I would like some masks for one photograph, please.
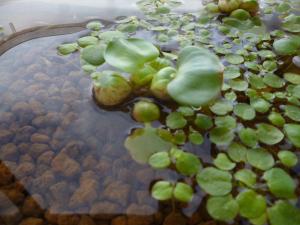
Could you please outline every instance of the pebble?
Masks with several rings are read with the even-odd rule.
[[[42,219],[38,218],[31,217],[29,218],[25,218],[24,221],[23,219],[19,225],[44,225],[44,221]]]
[[[6,130],[0,130],[0,144],[5,144],[9,142],[11,142],[9,141],[13,138],[14,134],[10,131]]]
[[[50,139],[47,135],[36,133],[34,133],[31,137],[31,142],[34,143],[48,143]]]
[[[80,164],[71,158],[66,154],[62,153],[59,153],[52,161],[51,165],[54,171],[59,173],[65,176],[66,177],[72,177],[76,175],[80,172]]]
[[[10,144],[7,144],[1,147],[0,152],[0,159],[6,161],[6,160],[11,161],[17,161],[18,157],[18,153],[16,145],[12,143],[8,143]]]

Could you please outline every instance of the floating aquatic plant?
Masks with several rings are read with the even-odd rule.
[[[96,100],[103,105],[125,104],[133,112],[133,118],[144,126],[133,130],[125,141],[125,147],[136,162],[149,165],[154,169],[162,170],[167,169],[176,171],[181,179],[177,181],[159,180],[151,186],[151,196],[160,201],[175,201],[190,203],[199,190],[207,195],[206,210],[213,219],[231,223],[238,216],[245,218],[253,225],[263,225],[269,223],[273,225],[299,225],[299,209],[290,202],[278,199],[295,199],[297,184],[290,169],[298,164],[297,150],[300,146],[300,76],[295,68],[300,66],[299,16],[293,12],[300,6],[294,1],[265,1],[264,14],[279,13],[278,19],[282,21],[282,28],[268,32],[259,10],[259,2],[255,0],[220,0],[206,5],[199,14],[179,14],[171,10],[182,3],[176,0],[142,0],[137,3],[146,16],[142,19],[134,16],[122,18],[108,29],[100,21],[92,21],[86,27],[92,31],[88,36],[79,38],[78,42],[62,44],[58,48],[58,52],[63,55],[79,51],[83,70],[92,76],[94,83],[94,95]],[[212,161],[208,162],[200,157],[201,146],[211,145],[213,154]],[[140,39],[140,30],[151,36],[148,40]],[[140,99],[134,104],[125,101],[129,97]],[[107,65],[117,71],[102,71]],[[189,146],[193,146],[193,154],[190,150]],[[267,201],[267,196],[271,196],[271,201]]]

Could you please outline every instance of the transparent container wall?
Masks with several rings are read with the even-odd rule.
[[[38,1],[30,0],[0,0],[0,25],[4,27],[6,34],[32,27],[38,26],[81,22],[96,18],[111,20],[118,16],[135,15],[141,15],[136,5],[137,0],[42,0]],[[178,8],[179,11],[188,11],[190,12],[199,10],[202,7],[201,0],[185,0],[184,5]]]

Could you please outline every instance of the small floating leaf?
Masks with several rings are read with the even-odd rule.
[[[235,54],[229,54],[225,56],[225,58],[229,63],[233,64],[238,65],[244,62],[244,58],[242,56]]]
[[[168,153],[166,152],[160,152],[153,154],[149,159],[149,163],[153,168],[158,169],[163,169],[169,167],[169,166],[171,163],[171,161]]]
[[[80,47],[84,47],[83,48],[90,45],[96,45],[98,42],[99,41],[98,38],[97,38],[93,36],[87,36],[85,37],[79,38],[77,41]]]
[[[248,169],[242,169],[238,171],[234,174],[234,177],[236,180],[241,182],[249,187],[253,188],[256,183],[256,178],[257,180],[256,174],[252,171]]]
[[[134,104],[133,111],[133,116],[136,121],[141,122],[151,122],[159,119],[160,115],[160,111],[158,106],[152,102],[143,100],[144,101],[140,101]]]
[[[292,167],[296,166],[298,162],[298,158],[296,154],[290,151],[285,150],[281,150],[278,154],[278,158],[279,158],[282,164],[288,167]]]
[[[289,37],[287,38],[283,38],[278,40],[274,42],[273,46],[275,50],[278,55],[295,55],[299,49],[300,47],[299,38],[293,38]]]
[[[170,150],[171,146],[171,143],[167,142],[158,136],[157,131],[157,129],[150,127],[146,127],[142,129],[136,129],[125,141],[125,146],[129,151],[134,160],[140,163],[147,163],[149,159],[153,154],[157,152],[161,152]]]
[[[210,105],[210,110],[217,115],[226,115],[227,113],[232,111],[233,109],[232,103],[226,100],[220,100],[216,102],[211,106]]]
[[[234,138],[234,134],[232,130],[226,127],[216,127],[210,131],[210,139],[214,144],[221,145],[227,145],[231,143],[231,142]]]
[[[236,198],[237,202],[238,202],[241,216],[251,219],[260,217],[265,211],[267,206],[265,197],[258,194],[255,191],[251,190],[247,190],[240,193],[239,194]]]
[[[271,112],[268,117],[269,120],[273,125],[281,127],[285,124],[285,120],[280,113],[275,112]]]
[[[151,193],[152,197],[157,200],[162,201],[171,199],[173,195],[173,191],[174,187],[173,187],[172,183],[171,183],[167,181],[157,181],[152,188]]]
[[[247,152],[247,148],[242,145],[235,142],[233,142],[228,148],[228,154],[231,159],[236,162],[246,162],[247,158],[246,157]]]
[[[209,214],[214,219],[226,222],[232,221],[237,215],[239,210],[238,202],[237,204],[236,200],[231,196],[233,195],[227,195],[225,196],[213,197],[209,197],[206,207]]]
[[[198,114],[197,113],[196,118],[194,122],[197,127],[201,129],[206,130],[210,129],[213,125],[213,121],[212,120],[209,116],[202,114]]]
[[[118,39],[111,41],[108,45],[104,55],[106,62],[113,66],[126,72],[133,73],[137,70],[144,66],[144,64],[151,61],[156,59],[159,55],[158,49],[151,43],[141,39],[133,38],[128,39]]]
[[[99,21],[92,21],[90,22],[86,25],[86,27],[87,29],[95,31],[99,31],[103,26],[103,24]]]
[[[201,134],[201,133],[193,131],[194,132],[190,132],[189,135],[189,141],[193,144],[197,145],[201,145],[204,141],[204,139],[202,135]]]
[[[285,73],[284,76],[285,80],[286,80],[291,83],[294,84],[298,85],[299,83],[300,85],[300,74],[292,73]]]
[[[264,173],[263,177],[267,182],[267,184],[271,193],[280,198],[291,198],[295,197],[295,193],[296,185],[295,181],[290,177],[290,175],[280,168],[272,168]]]
[[[81,54],[81,58],[88,63],[95,66],[99,66],[105,62],[103,54],[104,53],[104,49],[105,47],[101,45],[89,45],[82,50]]]
[[[278,76],[273,74],[268,74],[263,77],[263,82],[269,86],[275,88],[280,88],[284,86],[285,85],[285,81]]]
[[[288,138],[295,146],[299,148],[300,146],[300,125],[296,124],[285,124],[284,126],[284,130]]]
[[[285,201],[279,200],[270,208],[267,210],[268,215],[271,225],[299,225],[300,217],[300,210],[294,206],[289,203]]]
[[[300,16],[294,15],[296,14],[292,14],[284,18],[282,26],[284,30],[294,33],[296,33],[300,32]]]
[[[249,105],[245,103],[238,103],[238,104],[234,106],[234,110],[233,110],[235,114],[244,120],[251,120],[255,118],[256,114],[254,109]]]
[[[213,161],[214,165],[218,168],[222,170],[231,170],[237,165],[231,161],[227,156],[225,153],[219,153],[215,159]]]
[[[62,44],[57,47],[58,52],[62,55],[67,55],[72,53],[78,50],[78,44],[76,43],[70,43],[66,44]]]
[[[191,153],[187,153],[182,151],[178,155],[177,153],[176,162],[176,168],[181,174],[189,176],[193,175],[199,172],[199,170],[201,167],[201,163],[198,157]]]
[[[271,154],[266,150],[262,148],[258,148],[256,149],[252,149],[247,151],[247,159],[248,161],[252,166],[261,170],[267,170],[273,167],[275,163],[272,154]]]
[[[182,182],[178,182],[175,187],[174,190],[174,195],[175,199],[176,199],[182,202],[186,202],[187,203],[191,201],[193,197],[193,190],[189,185]]]
[[[185,119],[181,113],[177,112],[173,112],[169,114],[166,119],[166,124],[169,128],[173,129],[177,129],[185,127],[187,123],[186,119]]]
[[[232,182],[231,184],[232,177],[230,173],[229,172],[220,170],[213,167],[208,167],[204,169],[199,173],[198,172],[197,179],[196,177],[198,183],[203,190],[209,194],[215,196],[222,196],[227,194],[231,192],[232,186]]]
[[[300,108],[296,106],[291,105],[287,105],[284,107],[285,113],[285,115],[291,119],[295,121],[300,122]]]
[[[284,137],[283,133],[277,128],[271,125],[264,123],[262,123],[257,125],[257,134],[259,141],[265,144],[270,145],[274,145],[280,142]]]
[[[243,144],[244,144],[250,147],[255,147],[257,145],[258,141],[258,139],[257,134],[255,130],[251,128],[245,128],[241,129],[239,133],[239,137]]]
[[[178,59],[178,71],[176,77],[169,83],[167,88],[170,96],[176,101],[181,104],[186,105],[198,107],[207,104],[213,100],[220,95],[222,85],[222,81],[223,67],[220,61],[217,56],[212,53],[208,50],[203,48],[193,47],[185,47],[180,53]]]

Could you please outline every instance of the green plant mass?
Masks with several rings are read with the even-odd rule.
[[[98,21],[88,23],[89,35],[71,43],[64,43],[58,47],[58,53],[66,58],[68,54],[79,52],[83,70],[92,77],[94,98],[100,106],[116,106],[110,110],[119,110],[121,105],[131,114],[136,125],[125,139],[124,146],[135,162],[148,165],[158,176],[149,189],[153,198],[166,204],[171,203],[173,211],[178,207],[187,206],[201,195],[210,220],[221,221],[230,224],[238,223],[260,225],[300,225],[299,210],[296,199],[299,195],[299,174],[296,170],[299,165],[300,127],[300,4],[292,0],[268,0],[264,1],[252,0],[229,0],[209,1],[196,13],[184,13],[173,9],[181,4],[178,0],[140,0],[137,5],[145,15],[141,18],[130,16],[117,20],[115,24],[107,27]],[[176,174],[165,179],[161,175],[166,171]],[[270,17],[276,17],[276,26],[268,23]]]

